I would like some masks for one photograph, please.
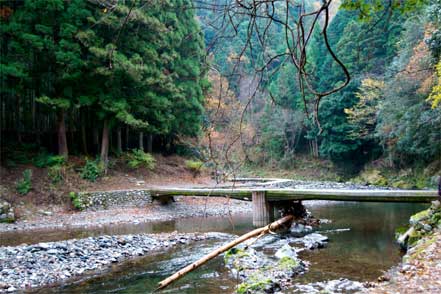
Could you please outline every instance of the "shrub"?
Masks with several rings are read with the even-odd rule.
[[[79,197],[79,195],[74,192],[70,192],[69,195],[69,196],[71,200],[72,204],[76,209],[81,210],[83,209],[83,205]]]
[[[203,168],[204,164],[202,161],[190,160],[186,160],[185,163],[185,167],[192,172],[194,176],[198,175],[201,171]]]
[[[19,194],[24,195],[25,195],[31,190],[32,186],[31,184],[32,172],[30,169],[26,169],[23,173],[23,179],[18,181],[16,184],[16,189]]]
[[[198,170],[202,169],[202,168],[204,164],[203,162],[194,160],[186,160],[185,163],[186,168],[190,170]]]
[[[99,160],[90,160],[86,159],[86,163],[82,169],[81,170],[81,175],[80,173],[81,178],[86,179],[92,182],[95,182],[104,172],[104,164]]]
[[[142,166],[150,170],[154,170],[156,163],[156,161],[152,155],[143,151],[138,149],[135,149],[131,151],[133,152],[127,154],[127,163],[130,168],[137,168],[141,166]]]
[[[55,184],[63,180],[64,180],[64,173],[63,166],[58,164],[48,168],[48,176],[52,183]]]
[[[40,152],[33,160],[33,164],[37,167],[42,168],[47,167],[51,167],[57,165],[61,165],[65,163],[65,159],[63,156],[59,155],[52,155],[44,152]]]

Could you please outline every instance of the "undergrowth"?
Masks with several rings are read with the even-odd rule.
[[[135,169],[140,167],[144,167],[149,170],[153,170],[156,166],[156,162],[154,158],[151,154],[147,153],[146,154],[143,150],[137,149],[135,149],[128,153],[127,154],[127,165],[131,168]]]
[[[93,160],[86,159],[86,164],[82,167],[81,172],[80,174],[81,178],[94,182],[101,176],[103,175],[105,169],[104,165],[99,159]]]
[[[32,189],[32,185],[31,181],[32,177],[32,170],[29,169],[25,169],[23,173],[23,178],[16,183],[16,189],[18,193],[22,195],[26,195]]]

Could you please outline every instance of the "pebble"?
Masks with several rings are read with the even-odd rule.
[[[0,293],[11,292],[53,284],[61,283],[75,276],[101,271],[112,264],[133,258],[143,256],[155,251],[181,244],[216,237],[206,234],[177,234],[173,233],[160,235],[144,234],[116,236],[103,236],[54,242],[42,243],[31,245],[23,245],[11,247],[0,247]]]
[[[316,294],[324,293],[328,293],[332,294],[337,293],[346,294],[359,293],[365,289],[362,283],[356,281],[352,281],[347,279],[341,278],[342,279],[319,282],[302,285],[300,284],[295,284],[294,288],[296,289],[293,293],[306,293],[311,294],[318,293]]]
[[[285,188],[308,189],[330,189],[365,190],[384,190],[397,189],[395,188],[386,187],[382,187],[371,185],[365,185],[357,184],[349,182],[344,183],[340,182],[315,181],[292,180],[288,180],[281,182],[269,182],[266,184],[259,185],[259,187],[266,188]],[[249,185],[243,185],[240,187],[245,187]],[[251,182],[249,186],[254,186]]]

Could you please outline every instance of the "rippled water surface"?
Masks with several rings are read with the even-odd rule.
[[[424,208],[428,205],[381,203],[307,202],[306,205],[315,217],[328,219],[333,222],[321,226],[319,230],[330,239],[328,246],[323,249],[301,253],[302,259],[310,262],[309,270],[305,275],[295,278],[299,283],[306,283],[341,278],[347,278],[360,281],[373,280],[399,261],[401,256],[398,246],[394,244],[394,232],[396,228],[407,223],[410,215]],[[69,285],[36,291],[39,293],[151,293],[159,281],[218,246],[227,240],[226,239],[206,241],[178,248],[117,266],[109,270],[106,274]],[[176,231],[182,232],[213,231],[235,234],[241,234],[252,229],[252,215],[243,215],[230,218],[224,217],[192,218],[146,225],[115,226],[111,228],[101,228],[87,231],[79,230],[29,236],[23,235],[21,240],[38,241],[55,240],[104,234],[150,233]],[[237,281],[224,266],[222,256],[217,258],[173,284],[162,293],[232,293]]]

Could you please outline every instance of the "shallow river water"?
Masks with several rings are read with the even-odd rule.
[[[304,284],[312,282],[344,278],[360,281],[374,280],[385,271],[399,262],[401,257],[400,250],[394,242],[394,232],[396,228],[407,223],[410,215],[424,208],[428,205],[413,204],[326,202],[304,202],[315,217],[322,219],[330,219],[332,223],[321,225],[318,232],[330,238],[327,248],[301,252],[300,258],[310,263],[309,272],[296,278],[296,282]],[[206,241],[184,246],[158,254],[119,265],[99,276],[78,281],[72,284],[38,290],[36,293],[95,293],[151,293],[159,281],[225,242],[229,236],[224,239]],[[21,234],[19,238],[8,239],[6,235],[2,236],[2,245],[27,242],[32,243],[107,234],[151,233],[176,231],[183,232],[220,232],[239,235],[252,229],[252,215],[237,215],[232,218],[224,217],[192,218],[149,224],[123,225],[86,230],[76,230],[27,234]],[[160,293],[232,293],[238,282],[225,267],[222,257],[218,257],[201,268],[189,274]],[[289,289],[283,293],[290,293]]]

